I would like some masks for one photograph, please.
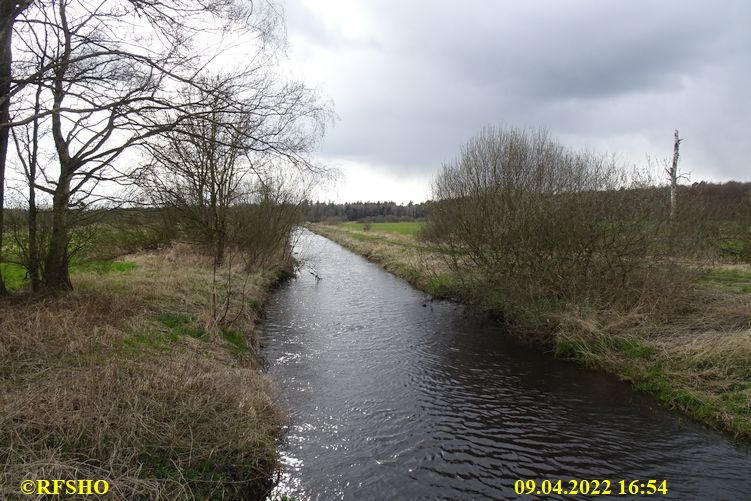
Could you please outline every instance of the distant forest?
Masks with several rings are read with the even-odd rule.
[[[330,202],[314,202],[305,200],[301,206],[306,220],[311,222],[332,221],[356,221],[389,222],[406,221],[425,218],[431,202],[415,204],[411,202],[405,205],[397,204],[392,201],[360,202],[337,204]]]
[[[356,221],[387,222],[406,221],[426,218],[430,209],[434,202],[400,204],[390,201],[339,203],[304,200],[301,205],[306,220],[311,222],[332,221]],[[733,219],[738,216],[738,211],[747,210],[751,204],[751,182],[743,182],[731,181],[723,183],[714,183],[702,181],[679,187],[679,198],[686,209],[699,206],[704,210],[709,210],[712,217],[719,219]]]

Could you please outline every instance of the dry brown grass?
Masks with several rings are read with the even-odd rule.
[[[169,250],[130,257],[139,267],[128,274],[83,273],[73,277],[77,291],[67,296],[42,298],[16,297],[0,301],[0,380],[2,384],[0,419],[0,499],[20,498],[19,483],[24,479],[107,479],[111,484],[109,499],[261,499],[277,468],[275,448],[281,421],[272,384],[256,367],[253,356],[221,335],[228,329],[252,338],[256,310],[243,306],[249,299],[262,303],[270,278],[259,275],[248,277],[223,269],[216,277],[201,254],[188,247],[174,247]],[[189,320],[191,329],[172,328],[158,320],[164,313]],[[217,312],[230,311],[222,323],[217,321]],[[230,300],[225,302],[228,279],[232,285]],[[197,340],[191,332],[202,333]],[[212,291],[216,300],[212,308]]]
[[[561,313],[556,334],[557,352],[588,365],[603,368],[633,382],[637,388],[652,393],[669,406],[677,408],[742,440],[751,439],[751,294],[731,293],[718,286],[696,285],[674,314],[666,321],[638,312],[624,314],[614,311],[577,310]]]

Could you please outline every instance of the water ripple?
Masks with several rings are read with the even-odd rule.
[[[325,239],[306,232],[298,243],[297,253],[324,278],[320,281],[305,273],[281,287],[269,303],[265,326],[264,353],[271,375],[280,382],[292,421],[281,453],[285,471],[278,489],[302,499],[516,499],[515,479],[611,479],[666,479],[672,499],[749,499],[751,460],[748,449],[734,446],[719,435],[662,408],[615,379],[558,361],[514,342],[496,326],[479,324],[452,303],[429,302],[427,297],[372,264]],[[554,494],[545,499],[565,499]]]

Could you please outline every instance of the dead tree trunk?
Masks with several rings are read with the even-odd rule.
[[[667,171],[670,182],[670,208],[669,217],[671,221],[674,220],[677,208],[677,182],[679,177],[678,172],[679,150],[679,146],[682,139],[679,138],[679,132],[676,128],[674,135],[674,153],[671,167]]]

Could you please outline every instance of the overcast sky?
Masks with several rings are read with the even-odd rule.
[[[455,157],[463,143],[488,123],[524,127],[546,126],[558,139],[574,147],[614,153],[626,164],[644,163],[647,155],[662,159],[672,155],[672,130],[678,127],[683,138],[681,168],[691,172],[691,180],[751,180],[751,128],[748,121],[751,114],[751,2],[746,0],[715,2],[648,0],[613,1],[409,0],[284,0],[289,42],[289,65],[294,74],[319,88],[333,103],[338,119],[319,149],[318,159],[343,171],[343,181],[318,196],[337,201],[373,200],[422,201],[430,197],[430,181],[444,162]]]

